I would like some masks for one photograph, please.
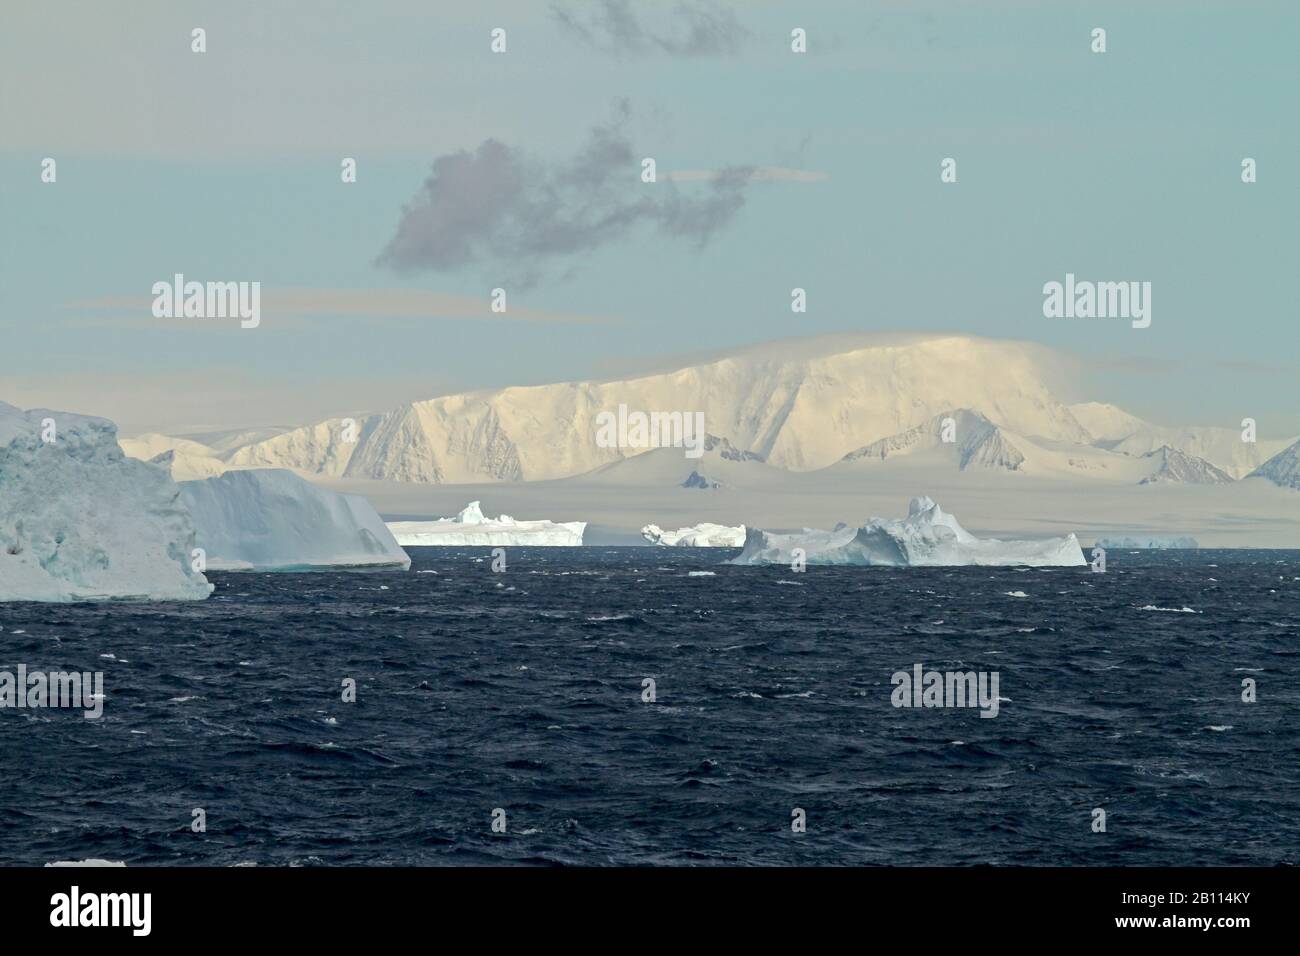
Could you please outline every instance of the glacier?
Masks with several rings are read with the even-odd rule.
[[[107,419],[41,409],[25,411],[0,401],[0,601],[203,600],[214,590],[211,584],[190,565],[196,536],[193,521],[179,498],[177,485],[164,470],[125,456],[117,441],[117,427]]]
[[[666,531],[653,524],[641,528],[641,535],[652,544],[679,547],[741,547],[745,541],[746,529],[744,525],[735,527],[705,522],[693,526],[682,528],[675,531]]]
[[[399,543],[405,546],[581,546],[587,522],[554,522],[546,519],[518,520],[504,513],[495,519],[483,515],[480,501],[473,501],[454,517],[425,521],[388,522],[388,527]]]
[[[219,476],[179,483],[181,500],[195,519],[198,546],[204,549],[209,570],[315,570],[333,568],[409,568],[410,560],[369,502],[361,496],[337,493],[315,485],[286,469],[253,469],[227,472]]]
[[[927,496],[912,497],[906,518],[900,520],[873,518],[860,527],[842,525],[831,531],[808,529],[792,534],[774,534],[752,527],[747,530],[742,553],[728,563],[742,565],[793,564],[795,549],[801,549],[808,565],[921,566],[1082,566],[1086,563],[1076,535],[1040,540],[1006,541],[976,538]]]

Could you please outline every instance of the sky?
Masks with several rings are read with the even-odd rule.
[[[1124,3],[997,0],[444,2],[7,0],[0,38],[0,401],[107,415],[129,432],[309,422],[468,389],[627,375],[671,356],[715,352],[788,336],[879,330],[954,332],[1041,342],[1080,358],[1085,375],[1061,386],[1070,398],[1113,402],[1160,424],[1258,424],[1261,438],[1300,433],[1300,356],[1294,281],[1300,201],[1300,5],[1290,0],[1128,0]],[[1044,317],[1042,285],[1070,273],[1087,280],[1151,282],[1152,323]],[[262,320],[154,318],[151,287],[179,272],[191,280],[260,282]],[[792,288],[807,290],[807,312],[791,312]],[[956,159],[957,182],[940,182],[940,162]],[[792,29],[806,30],[807,53],[791,52]],[[1257,182],[1241,182],[1242,158],[1256,160]],[[506,313],[488,308],[494,288],[506,289]],[[656,183],[641,181],[644,158],[656,160]],[[341,181],[343,159],[356,160],[356,182]],[[195,27],[206,30],[206,53],[191,50]],[[1106,53],[1091,50],[1096,27],[1106,29]],[[492,52],[492,30],[505,30],[505,52]],[[41,181],[45,159],[56,160],[56,181]]]

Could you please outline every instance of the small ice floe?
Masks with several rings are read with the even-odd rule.
[[[1146,605],[1137,609],[1144,611],[1164,612],[1175,613],[1193,613],[1198,614],[1203,612],[1185,606],[1181,608],[1173,608],[1161,607],[1153,605]]]
[[[1016,598],[1025,598],[1029,596],[1025,592],[1018,590],[1014,591],[1003,592],[1008,596]]]
[[[182,703],[197,699],[203,699],[197,695],[187,695],[169,698],[169,702],[173,702]]]
[[[125,862],[119,861],[113,861],[95,858],[91,858],[78,861],[56,861],[43,864],[46,868],[53,867],[126,867]]]
[[[110,652],[99,655],[101,659],[116,660],[116,655]]]
[[[322,722],[328,725],[335,726],[339,723],[336,717],[325,717]]]
[[[687,576],[693,577],[716,576],[716,572],[710,571],[689,571]]]
[[[1233,729],[1233,725],[1212,725],[1202,728],[1206,730],[1216,732],[1221,732]]]

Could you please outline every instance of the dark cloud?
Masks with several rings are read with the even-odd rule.
[[[613,122],[593,128],[581,150],[565,161],[547,164],[495,139],[486,140],[473,152],[461,151],[436,158],[429,176],[403,211],[397,230],[376,262],[398,272],[451,271],[478,264],[492,267],[501,280],[528,286],[540,279],[548,262],[560,270],[562,257],[593,250],[626,237],[635,227],[648,226],[671,238],[706,243],[716,231],[728,224],[742,206],[754,172],[751,167],[724,169],[705,182],[682,189],[660,171],[658,183],[641,182],[641,155],[634,152],[625,132],[628,115],[624,107]]]
[[[560,23],[593,47],[617,55],[639,55],[659,53],[683,57],[730,55],[738,51],[752,33],[739,22],[732,8],[716,0],[700,0],[678,3],[655,19],[666,23],[659,26],[645,24],[633,9],[631,0],[586,0],[581,4],[558,2],[552,4],[552,13]]]

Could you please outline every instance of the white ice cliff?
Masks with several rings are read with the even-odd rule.
[[[411,546],[578,546],[582,544],[586,522],[553,522],[549,520],[519,520],[504,514],[496,518],[484,517],[478,501],[473,501],[455,517],[426,521],[391,522],[387,525],[401,545]]]
[[[284,469],[231,471],[216,477],[180,483],[181,499],[192,514],[197,531],[197,545],[206,551],[207,568],[214,570],[282,570],[379,567],[409,568],[410,560],[368,501],[363,497],[338,493],[319,487]]]
[[[963,565],[1010,566],[1080,566],[1086,563],[1076,536],[1038,540],[1005,541],[975,538],[928,497],[912,497],[907,518],[900,520],[873,518],[861,527],[841,526],[832,532],[808,529],[792,534],[773,534],[752,527],[747,532],[742,553],[730,563],[744,565],[791,564],[795,559],[794,550],[801,549],[808,565],[958,566]]]
[[[159,600],[201,600],[211,594],[212,586],[191,565],[191,551],[195,546],[195,527],[179,497],[177,486],[164,470],[125,456],[117,443],[115,424],[104,419],[40,409],[28,411],[0,402],[0,601]]]
[[[741,547],[745,541],[746,529],[744,525],[733,527],[705,522],[691,527],[681,528],[675,531],[668,531],[651,524],[641,528],[641,534],[646,540],[654,544],[681,547]]]

